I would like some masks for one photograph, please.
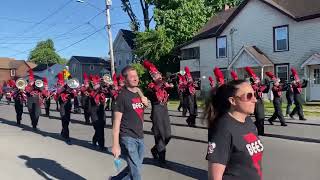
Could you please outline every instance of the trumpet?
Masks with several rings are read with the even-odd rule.
[[[18,89],[23,90],[24,90],[27,85],[27,81],[25,79],[21,78],[19,78],[16,82],[16,84],[15,84]]]

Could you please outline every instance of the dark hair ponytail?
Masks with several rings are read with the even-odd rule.
[[[211,90],[209,99],[207,97],[204,113],[204,119],[207,120],[208,126],[209,128],[213,127],[217,119],[218,119],[225,114],[230,110],[231,105],[229,101],[229,97],[231,97],[235,95],[237,91],[237,86],[248,81],[243,80],[234,80],[232,81],[231,81],[226,84],[224,84],[219,87],[215,89]]]

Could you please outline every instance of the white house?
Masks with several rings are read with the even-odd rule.
[[[117,73],[120,73],[122,69],[128,65],[132,64],[132,63],[134,59],[134,52],[133,54],[134,46],[134,41],[135,35],[132,31],[121,29],[120,29],[113,43],[114,51],[115,65]]]
[[[207,77],[213,75],[213,67],[218,66],[225,72],[225,76],[229,76],[229,70],[233,69],[238,72],[239,77],[245,78],[244,67],[251,66],[260,75],[263,80],[265,71],[273,71],[283,81],[287,81],[291,73],[289,68],[293,67],[297,69],[301,78],[309,79],[309,84],[305,91],[305,98],[309,101],[320,100],[320,12],[320,0],[244,0],[238,7],[228,8],[212,17],[204,27],[194,36],[192,40],[180,46],[182,59],[180,63],[181,68],[188,65],[193,72],[199,72],[200,76],[204,78],[202,85],[202,89],[209,89],[209,84]]]

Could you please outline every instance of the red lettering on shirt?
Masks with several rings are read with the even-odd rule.
[[[144,117],[143,119],[144,107],[144,106],[142,102],[140,97],[136,98],[134,98],[130,101],[132,101],[132,106],[135,111],[139,117],[141,121],[142,120],[143,122]]]
[[[246,147],[249,153],[252,158],[252,160],[253,164],[257,171],[258,175],[259,175],[261,180],[262,180],[262,171],[259,162],[263,161],[262,160],[262,156],[264,148],[261,142],[255,134],[251,133],[244,135],[244,138],[246,142],[247,142]]]

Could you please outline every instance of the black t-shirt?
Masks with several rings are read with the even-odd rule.
[[[239,122],[233,118],[228,114],[227,114],[218,119],[214,127],[209,129],[208,146],[207,154],[206,159],[211,163],[217,163],[225,165],[226,167],[223,177],[224,180],[258,180],[262,179],[262,170],[261,165],[263,150],[263,146],[260,140],[257,135],[257,130],[250,117],[248,117],[244,123]]]
[[[114,107],[114,112],[120,112],[122,113],[122,117],[120,127],[120,136],[130,136],[130,137],[142,139],[143,137],[143,132],[144,110],[144,106],[138,93],[134,93],[130,91],[125,88],[123,88],[119,94],[119,95],[116,100]]]

